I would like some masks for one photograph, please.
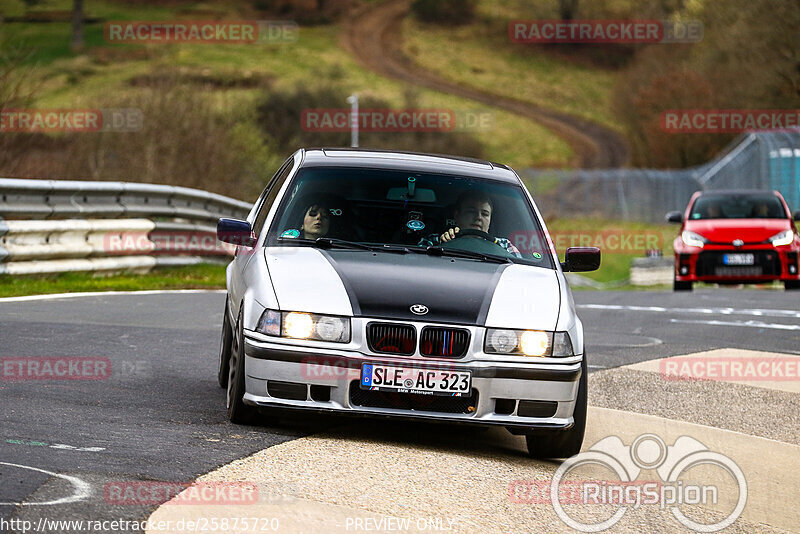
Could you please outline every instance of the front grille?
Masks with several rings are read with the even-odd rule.
[[[374,391],[361,389],[357,380],[350,383],[349,394],[350,404],[354,406],[378,408],[386,408],[416,411],[461,414],[474,413],[478,400],[478,392],[474,388],[470,397],[456,397]]]
[[[714,272],[716,276],[738,277],[755,276],[759,276],[763,275],[763,268],[759,266],[739,266],[729,267],[715,267]]]
[[[705,251],[700,253],[697,260],[696,271],[696,276],[716,276],[741,277],[765,275],[770,276],[777,276],[781,274],[781,268],[779,256],[776,252],[768,250],[731,250],[727,251]],[[723,258],[725,254],[743,254],[741,253],[754,254],[754,265],[725,265]]]
[[[423,327],[420,339],[420,353],[425,356],[452,358],[461,358],[466,352],[468,347],[470,336],[468,330],[437,327]]]
[[[405,324],[381,323],[370,323],[367,327],[367,340],[370,349],[375,352],[402,355],[409,355],[414,354],[416,346],[416,331],[413,326]]]

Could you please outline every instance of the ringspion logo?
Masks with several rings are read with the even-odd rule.
[[[598,532],[611,528],[622,520],[627,511],[644,506],[656,506],[671,513],[675,520],[685,527],[698,532],[717,532],[733,524],[743,512],[747,499],[747,482],[741,468],[729,457],[711,450],[701,442],[689,436],[679,436],[671,446],[656,434],[641,434],[628,446],[618,436],[609,436],[599,441],[586,450],[562,463],[551,478],[548,495],[557,515],[566,524],[579,532]],[[602,519],[580,516],[588,504],[605,505],[616,509],[608,518]],[[532,497],[519,489],[516,480],[509,489],[510,500],[518,503],[520,492],[530,501],[538,502],[541,498],[537,493]],[[713,515],[697,518],[695,514],[686,514],[689,508],[698,505],[716,511]],[[658,480],[639,480],[642,473],[653,471],[658,475]],[[610,476],[598,477],[598,468],[607,471]]]

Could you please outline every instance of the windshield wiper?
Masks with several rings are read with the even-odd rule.
[[[341,248],[362,250],[388,252],[394,252],[407,253],[410,251],[405,247],[387,245],[371,244],[326,237],[321,237],[314,240],[299,238],[283,238],[279,237],[278,241],[283,243],[290,242],[314,246],[325,249],[334,248]]]
[[[444,248],[435,246],[428,246],[425,250],[428,255],[454,257],[470,259],[478,259],[485,261],[500,263],[513,263],[512,258],[491,255],[477,252],[459,249]]]

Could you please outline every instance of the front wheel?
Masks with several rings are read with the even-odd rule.
[[[786,281],[784,282],[785,290],[800,290],[800,280],[796,281]]]
[[[674,280],[673,285],[673,291],[692,291],[693,282],[689,281],[690,282]]]
[[[229,421],[238,424],[246,424],[252,422],[255,418],[257,411],[254,407],[247,405],[242,401],[245,393],[245,365],[244,338],[242,320],[242,310],[239,315],[233,329],[227,388],[227,410]]]
[[[226,296],[226,302],[224,312],[219,354],[219,360],[218,381],[220,388],[226,388],[228,383],[229,366],[231,351],[231,347],[233,335],[229,317],[229,308]]]
[[[578,454],[581,448],[585,432],[587,409],[588,378],[586,358],[585,353],[581,366],[581,374],[575,408],[573,416],[574,422],[573,426],[566,430],[539,431],[526,436],[527,447],[529,456],[536,459],[567,458]]]

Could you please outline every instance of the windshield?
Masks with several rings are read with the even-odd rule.
[[[267,242],[271,245],[301,243],[308,244],[308,240],[343,241],[378,246],[401,246],[413,251],[434,247],[451,256],[467,251],[477,258],[482,255],[554,269],[540,225],[521,186],[461,176],[377,169],[324,167],[301,169],[292,181],[269,230]]]
[[[783,205],[775,195],[770,193],[763,194],[743,194],[703,195],[697,198],[692,208],[690,215],[690,220],[713,219],[771,218],[787,218]]]

